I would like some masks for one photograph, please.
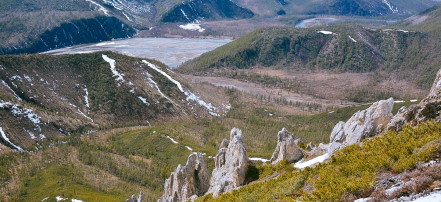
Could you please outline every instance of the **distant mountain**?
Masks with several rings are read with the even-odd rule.
[[[0,56],[0,125],[11,143],[27,150],[33,150],[36,143],[48,138],[54,138],[76,132],[83,133],[98,127],[115,126],[145,125],[172,120],[187,120],[216,113],[215,108],[201,100],[191,92],[189,87],[164,65],[158,62],[125,56],[111,52],[100,52],[91,54],[67,55],[60,56],[40,55],[12,56]]]
[[[33,1],[27,0],[21,1],[14,0],[0,2],[0,37],[0,54],[33,53],[77,44],[90,43],[134,36],[137,29],[146,30],[162,22],[192,22],[196,20],[211,20],[253,18],[253,13],[247,9],[240,7],[228,0],[218,0],[202,1],[198,0],[183,2],[175,0],[157,1],[133,0],[63,0]]]
[[[340,15],[347,15],[370,16],[380,16],[394,14],[403,14],[404,12],[392,3],[386,0],[375,0],[371,1],[359,0],[337,0],[329,7],[331,8],[330,13]]]
[[[172,9],[167,13],[163,17],[161,21],[164,22],[193,22],[205,19],[206,20],[231,19],[235,19],[250,18],[254,16],[253,12],[245,8],[240,7],[233,2],[229,0],[193,0],[188,2],[181,4]]]

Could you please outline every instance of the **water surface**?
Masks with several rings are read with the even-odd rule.
[[[44,52],[48,54],[58,55],[65,54],[88,53],[106,50],[114,51],[123,54],[136,57],[148,58],[158,60],[164,63],[170,67],[175,68],[186,61],[194,58],[206,52],[210,51],[231,41],[227,39],[191,39],[185,38],[181,39],[173,38],[130,38],[132,39],[117,40],[93,44],[75,46]]]

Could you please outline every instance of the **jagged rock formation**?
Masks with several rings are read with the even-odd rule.
[[[248,167],[248,158],[245,147],[243,143],[241,129],[233,128],[230,134],[230,141],[224,139],[215,158],[215,165],[210,182],[210,187],[207,193],[213,193],[213,196],[216,197],[221,193],[229,191],[242,185],[245,179],[246,172]]]
[[[281,161],[285,159],[288,163],[292,163],[297,161],[303,158],[303,152],[297,145],[292,134],[290,134],[284,127],[282,130],[278,132],[278,143],[276,148],[270,160],[270,162],[274,165],[275,165]]]
[[[140,191],[139,195],[135,195],[135,194],[131,196],[131,197],[126,200],[126,202],[142,202],[144,198],[144,195],[142,191]]]
[[[388,100],[383,100],[372,104],[372,106],[365,110],[359,111],[352,116],[346,123],[342,121],[336,124],[331,134],[330,140],[330,144],[328,150],[330,154],[334,151],[345,147],[353,144],[361,142],[364,138],[371,137],[383,131],[386,127],[393,115],[391,113],[393,108],[394,102],[393,98],[389,98]]]
[[[430,91],[429,95],[418,104],[409,106],[409,108],[402,107],[399,111],[388,124],[387,127],[388,130],[393,130],[400,131],[405,124],[410,124],[411,126],[415,126],[420,123],[431,119],[435,119],[436,121],[440,121],[441,119],[440,113],[441,109],[441,68],[438,72],[435,80]]]
[[[185,201],[196,198],[204,194],[208,190],[209,186],[209,175],[208,170],[204,161],[202,154],[198,152],[199,153],[192,153],[188,158],[187,162],[185,166],[178,165],[175,171],[171,173],[171,176],[165,182],[164,189],[164,193],[158,202],[166,202]]]

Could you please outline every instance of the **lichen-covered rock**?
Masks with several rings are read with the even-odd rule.
[[[408,110],[405,106],[404,106],[400,108],[395,116],[391,119],[386,128],[386,130],[393,130],[398,131],[402,130],[402,128],[407,122],[407,115],[409,111]]]
[[[209,175],[208,170],[204,161],[201,153],[192,153],[188,158],[187,162],[185,166],[178,165],[175,171],[171,173],[171,176],[165,182],[164,188],[164,192],[162,196],[158,201],[163,202],[169,202],[186,201],[195,197],[200,196],[206,193],[209,187]]]
[[[336,150],[340,149],[353,144],[361,142],[365,138],[375,136],[384,130],[392,117],[392,111],[394,103],[393,97],[389,99],[377,102],[373,104],[369,108],[365,110],[359,111],[352,116],[347,122],[340,122],[336,124],[331,134],[330,140],[330,144],[328,149],[328,153],[332,153]]]
[[[248,167],[248,158],[245,147],[243,143],[241,130],[233,128],[230,134],[230,141],[224,139],[215,158],[215,165],[210,182],[210,187],[207,193],[213,193],[213,196],[216,197],[221,193],[225,192],[230,191],[242,185],[245,179],[246,172]]]
[[[403,125],[408,124],[412,126],[415,126],[422,122],[433,119],[437,121],[441,121],[441,68],[438,72],[435,80],[430,91],[429,95],[425,98],[417,105],[412,105],[408,108],[402,108],[394,117],[388,124],[387,129],[392,130],[400,131],[402,129]]]
[[[132,195],[128,200],[127,198],[126,202],[143,202],[144,196],[143,192],[141,190],[139,194],[140,195]]]
[[[278,134],[278,143],[276,148],[270,160],[270,162],[274,165],[285,159],[288,163],[292,163],[298,161],[302,159],[304,155],[302,150],[298,147],[296,142],[299,142],[295,140],[294,139],[293,135],[288,132],[284,127]]]

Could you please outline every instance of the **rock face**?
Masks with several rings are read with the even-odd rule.
[[[187,162],[185,166],[178,165],[178,166],[174,172],[172,172],[170,178],[165,181],[164,189],[164,193],[162,197],[157,201],[161,202],[167,202],[186,201],[190,199],[195,198],[204,194],[208,190],[209,186],[209,175],[208,170],[204,161],[201,153],[192,153],[188,158]]]
[[[242,185],[245,179],[246,172],[248,167],[248,159],[245,147],[243,143],[241,129],[233,128],[230,135],[230,141],[224,139],[215,158],[215,165],[210,182],[210,187],[207,193],[213,193],[213,196],[216,197],[221,193],[229,191]]]
[[[400,131],[405,124],[408,124],[412,126],[415,126],[420,123],[431,119],[435,119],[437,121],[441,121],[441,68],[438,72],[435,80],[430,91],[429,95],[424,99],[417,105],[412,105],[408,108],[401,108],[399,111],[388,124],[387,127],[388,130],[393,130]]]
[[[295,142],[293,135],[288,132],[284,127],[278,134],[278,143],[276,148],[270,160],[270,162],[274,165],[275,165],[281,161],[285,159],[288,163],[292,163],[298,161],[303,158],[304,155],[302,150],[299,148]]]
[[[372,104],[372,106],[365,110],[359,111],[352,116],[346,123],[342,121],[336,124],[331,134],[330,140],[330,144],[328,149],[328,153],[332,153],[336,150],[340,149],[353,144],[361,142],[364,138],[371,137],[383,131],[386,127],[393,115],[391,113],[393,108],[394,102],[393,98],[389,98],[388,100],[383,100]]]
[[[138,194],[140,195],[132,195],[128,200],[127,198],[126,202],[142,202],[144,198],[144,195],[142,191]]]

